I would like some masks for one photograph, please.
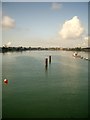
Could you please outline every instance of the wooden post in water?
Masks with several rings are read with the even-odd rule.
[[[47,70],[48,64],[48,58],[46,58],[45,61],[45,67]]]
[[[51,56],[49,56],[49,63],[51,63]]]

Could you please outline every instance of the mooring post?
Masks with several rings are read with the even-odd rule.
[[[45,61],[45,68],[49,67],[48,66],[48,58],[46,58]]]
[[[49,56],[49,63],[51,63],[51,56]]]

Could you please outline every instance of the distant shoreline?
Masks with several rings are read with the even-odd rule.
[[[0,51],[1,53],[10,52],[18,52],[22,51],[20,52],[25,51],[29,51],[30,49],[30,51],[34,50],[39,51],[46,50],[50,51],[48,50],[52,51],[50,50],[55,51],[57,51],[55,50],[60,51],[79,51],[77,52],[81,51],[86,52],[90,52],[90,47],[84,48],[79,47],[73,48],[67,48],[53,47],[48,48],[36,47],[0,47]]]

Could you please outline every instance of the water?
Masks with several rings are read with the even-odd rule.
[[[3,79],[7,78],[10,81],[7,85],[3,83],[2,84],[3,89],[2,90],[3,95],[2,96],[2,117],[5,118],[87,118],[88,114],[88,61],[86,60],[81,59],[72,57],[73,52],[63,51],[29,51],[25,52],[11,53],[6,53],[2,55],[3,59],[3,70],[2,68],[3,75]],[[47,71],[45,68],[45,58],[49,56],[50,54],[52,57],[52,63],[49,65]],[[87,56],[87,53],[79,53],[85,56]]]
[[[0,53],[0,120],[2,117],[2,55]]]

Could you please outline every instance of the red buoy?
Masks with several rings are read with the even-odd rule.
[[[8,84],[8,79],[4,79],[4,83],[7,84]]]

